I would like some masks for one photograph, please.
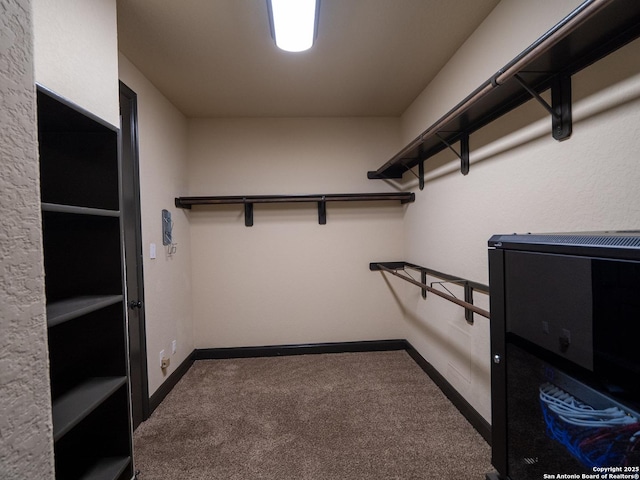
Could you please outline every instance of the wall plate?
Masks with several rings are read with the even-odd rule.
[[[162,211],[162,239],[164,247],[172,244],[172,225],[171,214],[168,210],[164,209]]]

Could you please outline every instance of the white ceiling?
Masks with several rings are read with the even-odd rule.
[[[173,104],[189,117],[303,116],[397,116],[401,114],[500,0],[321,0],[317,40],[312,49],[301,53],[282,52],[276,47],[270,35],[266,0],[117,0],[119,49]]]

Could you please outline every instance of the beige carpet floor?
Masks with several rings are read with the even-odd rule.
[[[198,480],[307,479],[311,480],[390,479],[484,479],[485,472],[492,471],[489,446],[404,350],[388,352],[355,353],[196,361],[190,369],[147,421],[140,425],[134,434],[135,460],[140,480]]]

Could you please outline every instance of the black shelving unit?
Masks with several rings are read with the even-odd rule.
[[[132,432],[128,372],[123,274],[122,231],[120,213],[119,133],[117,129],[43,88],[38,86],[38,125],[48,337],[56,479],[129,480],[133,478]]]
[[[534,98],[551,114],[551,133],[556,140],[568,139],[572,132],[571,107],[571,76],[640,36],[640,3],[636,0],[587,0],[560,22],[482,84],[452,109],[425,130],[377,170],[368,172],[368,179],[379,179],[400,178],[413,167],[419,166],[420,189],[424,186],[424,161],[449,147],[461,158],[461,173],[467,174],[469,170],[469,135],[524,103]],[[541,98],[540,93],[550,89],[552,93],[551,105]],[[454,146],[459,142],[460,147],[457,151]]]

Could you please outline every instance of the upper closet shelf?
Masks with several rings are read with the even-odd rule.
[[[213,196],[191,197],[175,197],[175,207],[189,209],[195,205],[243,204],[245,211],[245,226],[253,226],[253,204],[258,203],[318,203],[318,218],[319,224],[326,224],[326,202],[350,202],[399,200],[401,204],[413,202],[415,198],[415,194],[411,192],[393,192],[389,193],[364,193],[297,195],[260,195],[238,196]]]
[[[510,62],[497,72],[451,110],[424,131],[397,154],[377,170],[368,172],[368,179],[401,178],[406,171],[418,165],[420,169],[419,176],[421,190],[424,185],[424,161],[446,148],[453,150],[460,159],[462,174],[469,173],[469,135],[489,123],[534,97],[552,116],[552,134],[555,139],[563,140],[571,136],[571,76],[589,65],[611,53],[640,35],[640,0],[587,0]],[[551,88],[551,106],[539,95]],[[460,152],[456,151],[453,145],[460,141]]]
[[[82,215],[101,216],[116,217],[120,217],[120,211],[77,206],[71,205],[66,205],[50,203],[42,203],[41,208],[43,212],[47,212],[64,213]]]

